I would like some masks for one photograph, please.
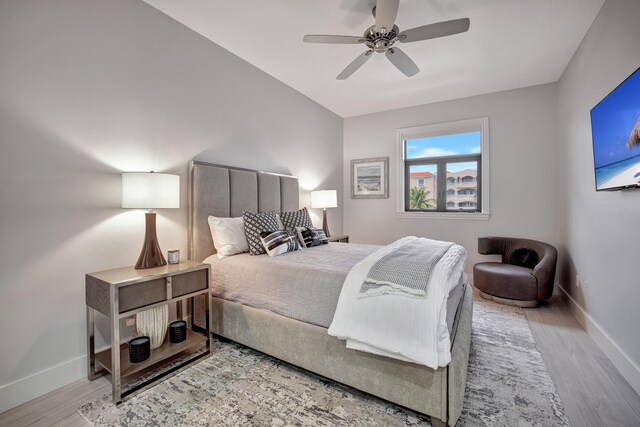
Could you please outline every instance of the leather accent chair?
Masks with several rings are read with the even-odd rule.
[[[474,287],[478,289],[482,297],[501,303],[523,307],[537,307],[542,301],[551,297],[553,292],[557,259],[557,249],[549,244],[533,240],[501,237],[480,237],[478,241],[478,253],[486,255],[502,255],[502,262],[486,262],[475,264],[473,268],[473,275]],[[529,249],[537,254],[537,263],[530,268],[510,263],[514,252],[519,249]]]

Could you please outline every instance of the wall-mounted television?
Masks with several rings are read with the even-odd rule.
[[[591,119],[595,172],[596,190],[618,190],[626,188],[640,188],[640,67],[591,110]]]

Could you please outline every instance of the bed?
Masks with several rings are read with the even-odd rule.
[[[455,425],[462,410],[470,343],[472,311],[472,294],[469,286],[456,286],[458,295],[449,297],[457,303],[448,305],[448,325],[451,337],[451,362],[445,367],[434,369],[408,362],[348,349],[344,342],[328,335],[327,330],[340,288],[335,285],[353,263],[375,250],[375,246],[337,243],[331,243],[325,247],[307,249],[292,257],[269,258],[265,256],[238,255],[212,263],[212,330],[214,334],[239,343],[315,373],[430,416],[434,425]],[[243,211],[293,211],[299,209],[299,189],[296,177],[192,161],[189,168],[189,259],[203,261],[215,253],[207,220],[208,216],[229,217],[241,216]],[[288,262],[286,267],[279,266],[260,292],[250,293],[251,281],[270,276],[261,274],[256,259],[271,265]],[[313,257],[315,273],[304,272],[310,262],[304,258]],[[306,274],[316,280],[300,280]],[[198,323],[198,309],[194,306],[194,316]]]

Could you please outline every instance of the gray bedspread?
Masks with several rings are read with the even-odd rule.
[[[287,317],[328,328],[332,321],[344,280],[351,268],[361,260],[380,248],[381,246],[338,243],[331,243],[326,245],[294,251],[272,258],[267,255],[252,256],[248,254],[240,254],[221,259],[213,256],[204,260],[211,265],[212,295],[256,308],[268,310]],[[451,328],[455,311],[462,294],[457,286],[450,294],[447,317]]]
[[[343,283],[350,269],[358,262],[377,250],[379,246],[336,243],[291,252],[272,258],[267,255],[252,256],[248,254],[241,254],[221,259],[215,258],[212,262],[212,277],[213,295],[257,308],[265,309],[294,319],[326,327],[331,323]]]

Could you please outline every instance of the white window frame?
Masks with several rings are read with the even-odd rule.
[[[433,124],[397,129],[397,146],[399,163],[397,167],[398,174],[397,179],[398,184],[397,191],[397,217],[404,218],[474,220],[490,220],[490,180],[489,135],[489,117],[478,118]],[[480,212],[425,212],[405,211],[405,149],[404,144],[405,140],[465,133],[480,132],[481,138],[481,166],[482,172],[481,176],[480,189],[482,195]]]

